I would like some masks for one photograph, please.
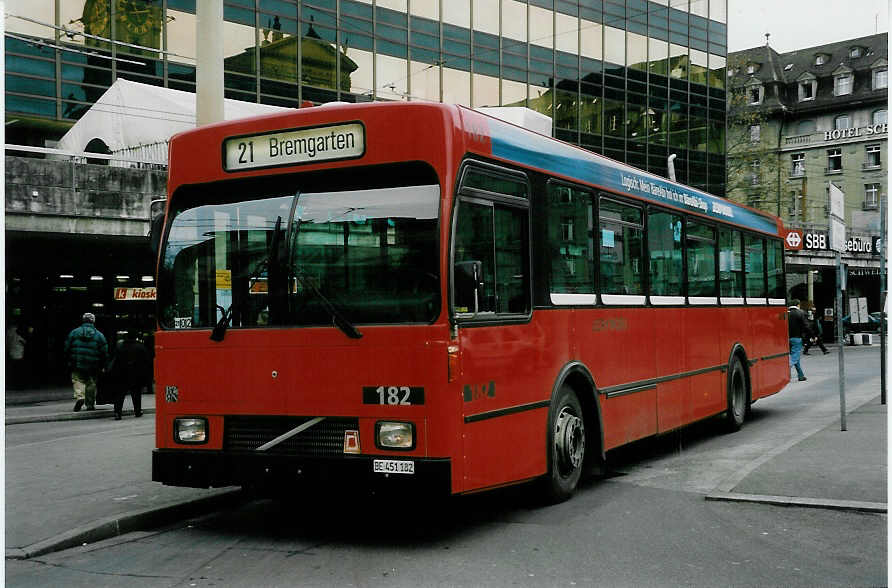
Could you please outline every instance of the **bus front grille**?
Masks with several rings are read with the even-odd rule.
[[[327,418],[265,450],[266,454],[305,456],[310,457],[330,457],[343,455],[345,430],[359,430],[358,419],[342,418]],[[312,417],[246,416],[236,415],[224,417],[224,450],[235,452],[251,452],[312,419]]]

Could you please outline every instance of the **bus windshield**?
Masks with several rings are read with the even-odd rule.
[[[358,324],[427,323],[434,321],[440,311],[437,229],[440,188],[434,184],[274,194],[262,193],[248,195],[239,189],[239,198],[212,204],[225,198],[182,198],[187,204],[171,211],[172,220],[159,276],[161,326],[170,329],[215,327],[225,316],[227,327],[308,326]]]

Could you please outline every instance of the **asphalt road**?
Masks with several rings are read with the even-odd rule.
[[[287,501],[254,500],[239,508],[148,532],[132,533],[102,542],[22,561],[6,560],[7,586],[308,586],[887,586],[887,516],[835,510],[707,501],[704,495],[716,489],[765,490],[782,478],[765,456],[780,458],[819,431],[832,432],[839,412],[834,356],[807,358],[808,384],[793,384],[782,393],[754,405],[752,419],[737,434],[723,435],[709,422],[612,454],[612,472],[605,478],[586,481],[571,501],[547,508],[536,503],[522,487],[433,503],[392,495],[360,499],[353,495],[315,497],[297,496]],[[846,356],[850,387],[860,384],[862,398],[849,397],[851,405],[879,392],[878,352],[859,350]],[[6,443],[42,443],[59,430],[31,429]],[[128,434],[139,436],[150,422],[137,424]],[[65,435],[81,434],[73,422]],[[132,467],[111,462],[105,467]]]

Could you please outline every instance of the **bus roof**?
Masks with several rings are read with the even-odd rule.
[[[480,154],[613,192],[695,213],[724,222],[774,235],[781,233],[782,225],[777,217],[669,180],[558,140],[523,128],[481,112],[461,106],[425,102],[341,104],[310,108],[211,125],[176,135],[171,142],[171,154],[181,142],[184,150],[190,153],[189,166],[178,166],[176,160],[171,161],[172,182],[222,179],[219,156],[212,155],[216,150],[197,150],[211,156],[202,167],[195,158],[196,149],[190,149],[188,144],[206,146],[208,142],[224,141],[238,135],[275,133],[279,130],[311,129],[347,120],[357,121],[368,127],[369,137],[362,138],[372,147],[352,162],[374,163],[408,156],[417,148],[442,150],[445,137],[460,129],[466,140],[466,148]],[[427,128],[426,140],[393,142],[393,122],[396,117],[404,123],[412,119],[409,128]],[[383,150],[373,147],[386,134],[389,148]],[[265,172],[259,169],[234,171],[252,175]],[[292,166],[285,162],[275,173],[285,172]],[[437,126],[444,129],[439,133],[429,132]],[[403,115],[394,114],[393,109],[402,110]],[[434,127],[429,124],[438,119]]]
[[[781,226],[777,217],[672,181],[549,137],[535,133],[491,117],[487,117],[491,142],[491,153],[494,157],[575,180],[616,193],[629,195],[644,200],[670,206],[770,234],[777,235]],[[462,107],[463,115],[469,110]]]

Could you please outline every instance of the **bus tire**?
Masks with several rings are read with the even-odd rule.
[[[548,471],[543,481],[543,496],[550,504],[564,501],[571,497],[575,490],[582,474],[585,454],[585,445],[586,435],[582,407],[573,389],[565,383],[552,402],[548,426]]]
[[[727,390],[727,410],[725,414],[725,424],[727,432],[734,432],[739,430],[744,422],[748,406],[747,380],[745,371],[739,356],[735,355],[732,359],[728,369]]]

